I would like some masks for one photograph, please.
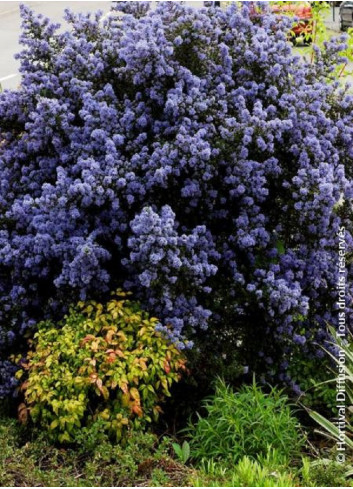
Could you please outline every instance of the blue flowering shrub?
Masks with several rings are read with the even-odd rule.
[[[13,389],[13,377],[4,352],[17,351],[38,320],[62,317],[70,303],[92,297],[102,301],[109,291],[119,287],[132,291],[143,306],[161,320],[157,327],[166,331],[179,348],[192,345],[207,327],[215,344],[221,336],[242,348],[248,364],[280,374],[289,382],[284,356],[322,354],[314,344],[322,344],[326,337],[326,321],[336,325],[338,231],[344,226],[347,251],[352,250],[353,96],[331,78],[334,68],[342,60],[343,40],[329,41],[322,52],[316,51],[314,64],[309,64],[293,55],[286,39],[290,21],[269,15],[253,18],[246,7],[192,9],[172,2],[161,3],[151,12],[143,1],[136,5],[119,3],[103,22],[100,14],[89,16],[65,12],[70,28],[65,32],[22,5],[23,31],[21,38],[24,49],[18,56],[21,64],[22,82],[19,90],[0,93],[0,300],[1,396]],[[352,265],[347,262],[347,305],[352,299]],[[353,310],[347,309],[347,325]]]

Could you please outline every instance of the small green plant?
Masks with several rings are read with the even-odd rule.
[[[154,468],[151,474],[151,478],[150,483],[151,487],[157,487],[168,486],[170,481],[168,475],[164,470],[159,468]]]
[[[122,298],[124,294],[119,292],[120,298],[114,298],[104,305],[95,302],[79,303],[61,323],[55,324],[49,321],[39,324],[27,362],[19,372],[18,377],[25,376],[22,388],[26,402],[20,406],[20,417],[25,422],[28,411],[32,420],[48,431],[49,437],[60,442],[72,442],[82,435],[82,428],[91,426],[99,420],[103,430],[121,441],[129,430],[143,428],[157,418],[161,410],[160,404],[169,393],[170,386],[180,378],[185,362],[182,353],[156,330],[157,319],[151,318],[134,303]]]
[[[172,443],[173,448],[175,453],[180,461],[185,464],[188,460],[190,457],[190,447],[189,443],[185,440],[182,445],[181,445],[177,443]]]
[[[287,398],[277,388],[272,388],[269,393],[265,393],[254,381],[252,385],[244,386],[236,394],[220,380],[217,385],[215,394],[205,402],[206,417],[199,416],[196,425],[189,427],[190,443],[193,456],[196,460],[211,458],[233,464],[239,461],[242,457],[247,456],[254,460],[265,457],[275,449],[281,452],[282,456],[287,459],[298,454],[302,445],[303,438],[299,431],[298,421],[293,414]]]
[[[262,467],[258,462],[251,460],[247,457],[244,457],[238,464],[236,468],[235,473],[232,479],[233,487],[239,486],[252,487],[293,487],[293,477],[289,474],[285,474],[274,471],[270,471],[267,467]]]
[[[76,434],[75,439],[75,446],[78,453],[86,455],[94,453],[97,449],[98,446],[103,446],[109,442],[109,437],[106,430],[105,422],[103,419],[99,418],[89,426],[85,426]]]
[[[294,475],[289,472],[282,472],[261,465],[259,462],[252,460],[248,457],[243,457],[234,468],[228,470],[216,463],[211,459],[201,465],[200,471],[191,483],[195,487],[284,487],[293,487],[296,481]]]
[[[329,459],[321,459],[313,461],[304,458],[301,473],[302,485],[310,487],[336,487],[347,486],[348,467],[345,465]]]

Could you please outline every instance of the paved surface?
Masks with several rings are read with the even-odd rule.
[[[63,15],[64,9],[69,8],[76,12],[94,12],[102,9],[105,13],[109,12],[111,2],[103,1],[48,1],[10,1],[8,2],[0,1],[0,82],[3,88],[16,88],[20,82],[20,77],[18,73],[19,63],[14,59],[14,55],[21,50],[18,42],[20,34],[20,26],[21,22],[19,12],[19,7],[20,3],[24,3],[33,8],[36,12],[41,13],[48,17],[52,20],[60,23],[64,26]]]
[[[339,7],[334,7],[334,10],[331,6],[329,13],[328,11],[325,21],[326,26],[330,29],[336,32],[340,32],[339,25]]]

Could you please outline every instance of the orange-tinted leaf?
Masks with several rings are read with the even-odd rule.
[[[97,373],[94,373],[90,374],[89,378],[91,383],[96,383],[98,376],[98,374]]]
[[[90,334],[88,335],[84,338],[82,339],[81,343],[84,344],[95,339],[95,336]]]
[[[25,391],[27,388],[29,384],[29,383],[30,382],[26,381],[22,383],[20,389],[21,391]]]
[[[21,403],[18,408],[18,418],[21,424],[26,424],[28,419],[28,410],[27,406],[23,403]]]
[[[103,379],[97,378],[96,382],[96,386],[97,386],[100,392],[102,392],[103,383],[102,380]]]
[[[142,417],[143,416],[143,412],[140,405],[138,404],[134,404],[132,407],[132,411],[140,417]]]
[[[113,363],[115,361],[116,357],[116,355],[114,351],[108,354],[108,359],[106,360],[110,363]]]

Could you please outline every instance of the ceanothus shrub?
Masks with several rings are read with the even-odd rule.
[[[284,368],[283,355],[322,353],[315,345],[325,342],[327,322],[337,324],[338,230],[344,225],[347,251],[352,251],[353,95],[333,78],[333,70],[341,60],[344,38],[328,42],[323,52],[316,50],[314,65],[293,55],[286,38],[290,21],[267,14],[253,19],[246,7],[208,8],[197,10],[172,2],[161,3],[151,12],[146,4],[120,3],[103,22],[99,13],[92,16],[65,13],[70,28],[65,32],[22,5],[24,51],[19,55],[22,77],[21,88],[0,94],[0,293],[1,353],[18,350],[38,320],[62,317],[70,303],[88,298],[100,299],[118,286],[132,291],[143,306],[160,318],[159,328],[166,330],[179,347],[197,340],[199,332],[208,326],[216,343],[219,335],[238,338],[249,361],[275,373]],[[352,318],[352,267],[347,260],[347,325]],[[13,388],[10,364],[1,365],[2,395]]]

